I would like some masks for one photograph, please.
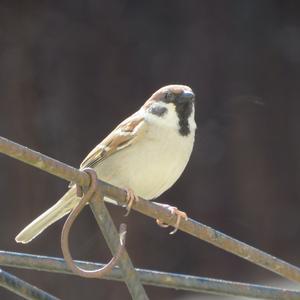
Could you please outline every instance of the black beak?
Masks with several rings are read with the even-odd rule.
[[[178,97],[178,103],[181,104],[192,102],[194,101],[195,96],[193,92],[189,91],[185,91],[180,95]]]

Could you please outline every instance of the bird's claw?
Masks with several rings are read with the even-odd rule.
[[[175,234],[179,228],[180,223],[181,219],[188,220],[187,214],[185,212],[181,211],[176,207],[164,204],[158,204],[167,208],[172,214],[177,216],[176,224],[175,222],[174,230],[169,233],[171,235]],[[165,228],[166,228],[170,226],[166,224],[165,223],[158,219],[157,218],[156,222],[159,226]]]
[[[138,196],[136,196],[134,192],[132,192],[134,191],[128,188],[124,189],[126,190],[126,199],[127,205],[126,209],[127,211],[124,216],[128,216],[130,213],[133,203],[138,201]]]

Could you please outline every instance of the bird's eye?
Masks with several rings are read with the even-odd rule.
[[[168,92],[166,92],[165,95],[165,97],[164,97],[167,102],[172,102],[174,99],[174,95],[172,93]]]

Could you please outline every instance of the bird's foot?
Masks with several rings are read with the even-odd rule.
[[[155,203],[161,206],[165,207],[173,214],[171,215],[176,215],[177,217],[176,223],[174,227],[174,230],[170,232],[171,235],[175,234],[179,228],[180,223],[181,219],[187,220],[188,218],[186,213],[178,209],[177,207],[171,206],[167,204]],[[156,222],[159,226],[165,228],[169,227],[169,225],[158,219],[157,218]]]
[[[126,190],[126,199],[127,205],[126,209],[127,211],[125,215],[126,216],[128,216],[130,213],[133,203],[138,201],[138,196],[136,196],[134,192],[129,188],[124,189]]]

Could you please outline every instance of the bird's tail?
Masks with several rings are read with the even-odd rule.
[[[76,187],[72,187],[59,201],[38,217],[23,229],[15,238],[16,242],[21,243],[28,243],[42,232],[48,227],[71,211],[74,206],[78,203],[79,199],[76,195]]]

